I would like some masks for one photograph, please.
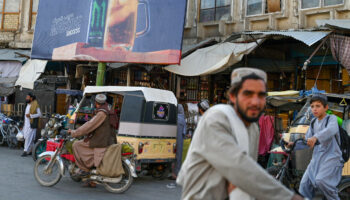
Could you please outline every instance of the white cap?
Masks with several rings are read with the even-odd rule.
[[[235,86],[242,81],[242,78],[247,76],[250,75],[254,74],[263,79],[266,84],[267,80],[267,73],[262,70],[256,68],[252,68],[245,67],[241,68],[234,69],[231,75],[231,86]]]
[[[98,94],[97,96],[96,94],[95,101],[100,104],[104,104],[105,103],[107,99],[106,95],[102,94]]]
[[[209,106],[209,101],[206,99],[202,99],[198,105],[201,106],[199,107],[205,111],[209,109],[210,105]]]

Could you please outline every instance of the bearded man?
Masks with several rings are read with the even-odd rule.
[[[205,112],[197,127],[185,161],[181,169],[177,179],[177,183],[182,186],[182,199],[189,200],[206,199],[221,200],[229,198],[243,200],[260,199],[258,200],[303,199],[302,197],[293,193],[267,173],[257,162],[259,138],[259,130],[257,122],[265,107],[267,91],[266,85],[267,77],[266,73],[262,70],[251,68],[238,68],[233,71],[231,77],[231,87],[228,93],[230,105],[223,104],[214,106]]]
[[[33,147],[37,129],[38,128],[39,118],[41,117],[41,113],[39,105],[35,95],[32,93],[28,93],[26,97],[26,106],[24,120],[24,124],[23,131],[25,142],[24,147],[24,151],[21,156],[26,157],[27,155],[31,155],[32,151],[32,147]]]

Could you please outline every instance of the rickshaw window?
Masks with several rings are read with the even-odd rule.
[[[154,102],[153,105],[152,117],[154,121],[155,120],[167,121],[169,120],[170,110],[170,105],[167,103]]]

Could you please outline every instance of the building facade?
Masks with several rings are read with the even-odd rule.
[[[31,48],[37,12],[39,0],[0,0],[0,45],[2,48],[21,49],[29,49]]]
[[[184,44],[196,43],[199,41],[209,37],[214,37],[224,39],[228,37],[235,32],[273,30],[308,29],[317,27],[316,19],[349,19],[350,15],[350,1],[342,0],[188,0],[186,22],[184,33]]]

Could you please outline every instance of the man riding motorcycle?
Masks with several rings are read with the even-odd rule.
[[[80,177],[85,177],[89,175],[89,172],[92,167],[97,167],[99,166],[106,151],[108,146],[116,143],[115,124],[116,126],[116,115],[113,110],[108,108],[108,104],[106,103],[107,97],[103,94],[98,94],[95,98],[95,105],[96,109],[94,117],[76,130],[68,130],[72,137],[78,137],[85,136],[83,140],[76,141],[73,145],[73,151],[77,166],[81,169],[76,175]],[[85,184],[87,186],[94,187],[95,185],[92,181]]]

